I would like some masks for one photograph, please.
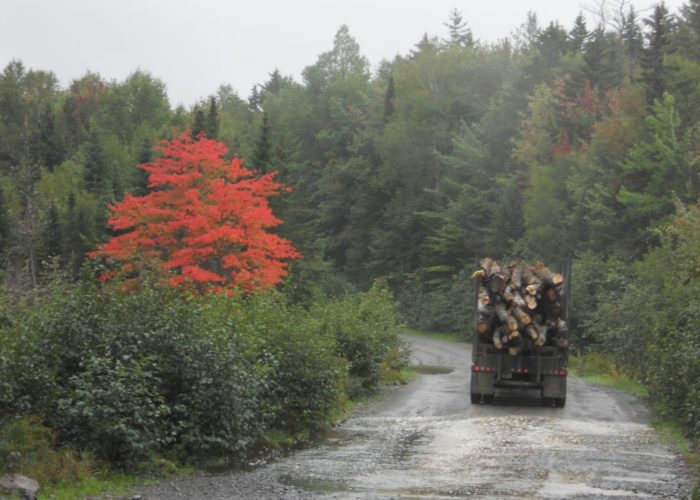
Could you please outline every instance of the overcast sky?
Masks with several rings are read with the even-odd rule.
[[[528,10],[535,10],[542,25],[558,19],[568,30],[580,10],[600,4],[601,0],[253,0],[0,0],[0,64],[4,67],[11,59],[21,59],[28,68],[54,71],[63,86],[88,71],[99,72],[104,78],[122,80],[138,67],[165,81],[172,105],[183,104],[188,106],[214,92],[221,83],[228,83],[243,97],[247,97],[253,84],[264,82],[275,68],[299,80],[303,68],[315,62],[319,54],[331,49],[334,33],[345,23],[374,67],[382,60],[405,54],[421,39],[423,33],[443,37],[447,35],[444,25],[452,8],[460,9],[477,39],[491,42],[506,37],[525,21]],[[657,2],[648,0],[625,0],[641,12]],[[666,4],[673,13],[685,2],[681,0],[667,0]],[[618,4],[620,0],[606,0],[608,5]]]

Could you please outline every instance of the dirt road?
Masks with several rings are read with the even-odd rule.
[[[416,364],[443,368],[423,370],[436,373],[419,375],[406,386],[398,388],[339,426],[328,441],[250,472],[190,478],[156,485],[143,492],[145,498],[319,498],[342,499],[398,498],[402,499],[505,498],[686,498],[694,486],[691,472],[675,450],[659,441],[647,423],[646,409],[630,395],[570,377],[566,409],[545,408],[531,394],[498,394],[494,405],[473,405],[468,402],[470,346],[410,336],[405,338],[411,342]]]

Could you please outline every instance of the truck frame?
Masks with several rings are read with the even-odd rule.
[[[476,404],[482,401],[487,404],[493,403],[497,389],[539,390],[543,403],[548,406],[565,407],[566,401],[568,366],[568,349],[547,345],[526,350],[517,355],[513,356],[503,349],[499,350],[492,344],[482,340],[476,330],[478,281],[475,279],[474,316],[472,341],[472,360],[470,389],[471,395],[471,403]],[[564,276],[564,283],[561,290],[561,316],[564,321],[568,321],[570,308],[571,276],[571,256],[561,263],[559,270]]]

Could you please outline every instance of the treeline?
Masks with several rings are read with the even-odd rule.
[[[170,109],[163,82],[139,71],[119,83],[89,73],[62,90],[51,73],[26,69],[17,61],[7,66],[0,77],[0,246],[7,289],[16,294],[40,284],[47,269],[62,268],[77,278],[85,252],[107,237],[105,206],[129,192],[147,189],[136,164],[152,158],[154,141],[187,128],[218,138],[260,172],[276,170],[293,192],[276,201],[275,211],[286,223],[279,229],[306,257],[294,265],[284,290],[293,301],[308,302],[352,288],[366,289],[375,278],[383,277],[400,299],[404,320],[425,328],[466,330],[470,318],[472,285],[467,276],[478,258],[541,260],[553,267],[568,253],[576,257],[572,347],[613,346],[621,361],[637,365],[659,355],[656,365],[672,358],[667,337],[695,329],[692,313],[662,320],[663,307],[641,307],[629,322],[610,320],[617,310],[621,319],[633,309],[618,310],[613,307],[641,290],[650,295],[671,285],[646,274],[655,255],[667,255],[670,276],[691,264],[692,230],[678,232],[676,227],[695,228],[700,146],[700,0],[690,0],[676,13],[660,3],[642,17],[624,0],[600,2],[600,15],[542,26],[533,12],[510,38],[492,44],[478,40],[459,11],[451,12],[443,37],[425,35],[408,54],[381,63],[374,73],[346,26],[339,28],[331,48],[304,70],[301,83],[276,71],[243,99],[227,85],[190,109]],[[677,288],[690,291],[698,276],[690,266]],[[668,389],[646,372],[639,374],[658,392]],[[672,405],[676,409],[690,404],[685,390]],[[692,356],[677,360],[691,374]]]

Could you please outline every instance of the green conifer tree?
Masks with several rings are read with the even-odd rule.
[[[208,138],[214,139],[218,139],[219,129],[219,123],[220,119],[219,117],[218,106],[215,97],[209,97],[209,107],[205,122],[205,132]]]
[[[94,128],[89,132],[88,140],[85,146],[84,161],[84,179],[89,190],[94,193],[104,195],[111,184],[110,173],[101,140],[97,132]]]
[[[261,125],[253,157],[253,165],[258,171],[261,174],[267,173],[270,170],[271,156],[270,129],[268,113],[263,112]]]
[[[568,44],[569,51],[575,54],[582,52],[590,33],[587,28],[585,18],[580,11],[574,22],[574,26],[569,33]]]
[[[388,80],[387,88],[385,93],[384,102],[384,122],[388,122],[392,117],[395,110],[394,106],[395,94],[395,81],[392,74]]]
[[[206,119],[204,112],[200,106],[196,106],[194,111],[194,115],[193,120],[191,131],[191,135],[193,139],[197,139],[203,131],[206,135],[206,130],[207,126]]]
[[[670,36],[672,29],[671,19],[665,4],[662,2],[655,7],[651,17],[644,19],[644,22],[648,29],[646,36],[647,43],[643,55],[642,64],[644,72],[644,78],[647,88],[647,95],[649,103],[661,98],[665,89],[665,81],[667,77],[667,70],[664,66],[664,56],[670,53]]]

